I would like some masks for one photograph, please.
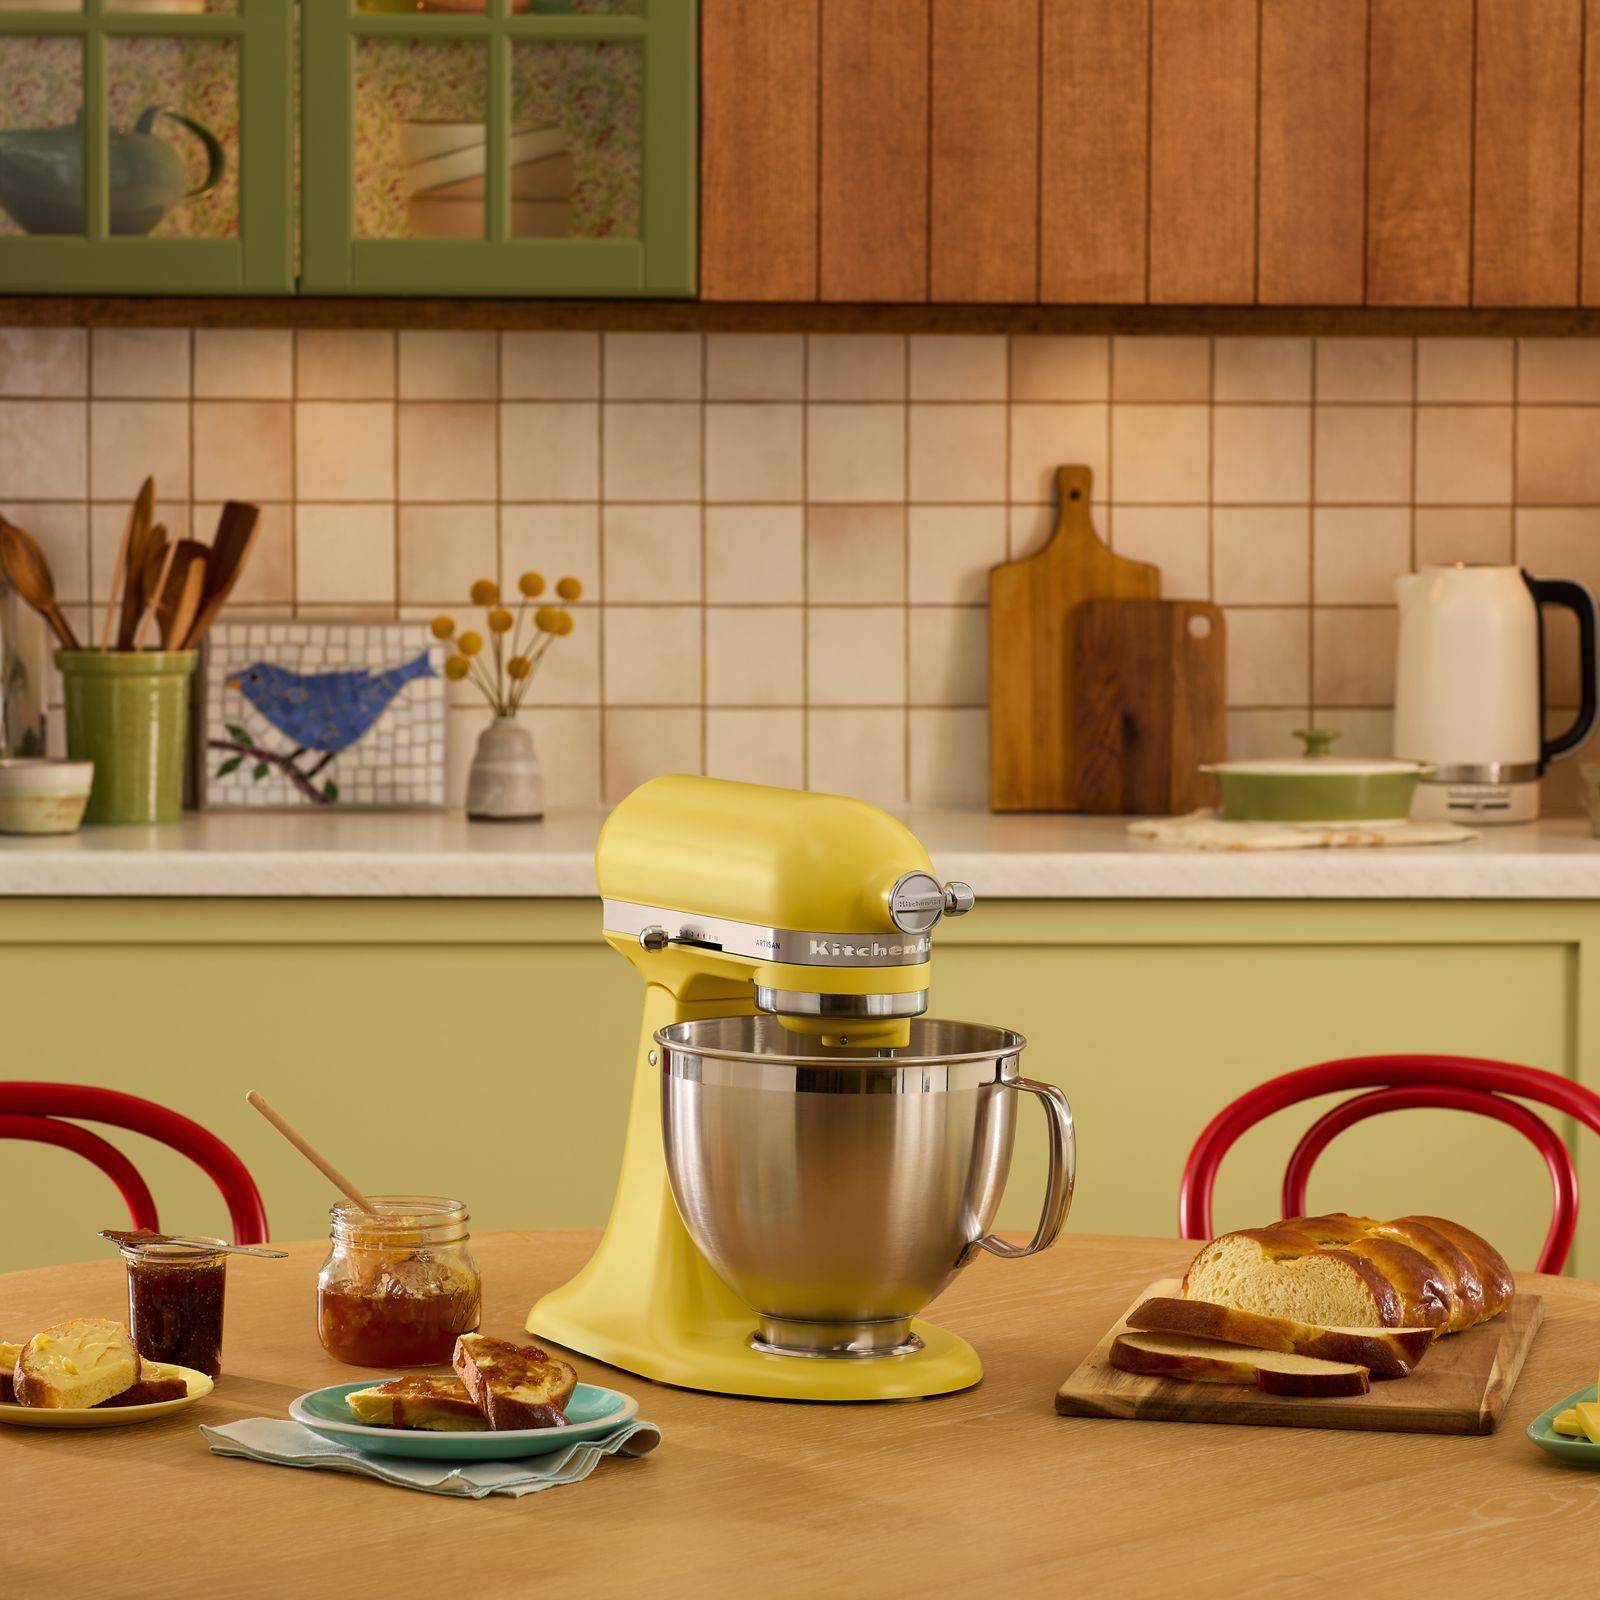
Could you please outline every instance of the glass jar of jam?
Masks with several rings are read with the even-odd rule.
[[[358,1366],[393,1367],[449,1364],[457,1335],[479,1328],[481,1295],[480,1273],[469,1247],[468,1214],[462,1203],[437,1196],[370,1196],[375,1215],[346,1200],[332,1207],[330,1251],[318,1277],[318,1333],[325,1350],[339,1361]]]
[[[127,1268],[130,1332],[140,1356],[150,1361],[180,1365],[217,1377],[220,1371],[227,1255],[224,1248],[130,1241],[119,1246]],[[209,1241],[222,1247],[222,1239]]]

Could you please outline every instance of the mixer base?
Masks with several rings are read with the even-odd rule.
[[[637,1330],[599,1329],[562,1315],[552,1296],[534,1306],[526,1324],[530,1334],[657,1382],[705,1392],[799,1401],[850,1402],[923,1398],[966,1390],[981,1381],[982,1365],[971,1344],[951,1332],[914,1319],[911,1326],[912,1351],[865,1359],[850,1355],[829,1357],[810,1350],[795,1354],[770,1352],[756,1347],[749,1320],[717,1322],[708,1327],[691,1329],[641,1317]]]

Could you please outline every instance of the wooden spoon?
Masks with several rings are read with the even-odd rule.
[[[0,517],[0,567],[11,584],[28,604],[45,618],[65,649],[76,651],[82,647],[56,602],[53,579],[48,562],[38,544],[22,529]]]
[[[376,1210],[362,1193],[285,1119],[255,1090],[247,1092],[246,1101],[277,1129],[291,1144],[315,1166],[343,1193],[360,1208],[370,1215],[377,1216]]]
[[[197,614],[181,647],[194,649],[209,629],[231,593],[252,550],[259,526],[259,507],[230,500],[223,507],[207,561],[205,588]]]
[[[178,542],[171,572],[162,591],[156,596],[156,610],[163,650],[187,649],[186,641],[201,603],[208,564],[208,548],[197,541],[185,539]]]
[[[161,597],[165,592],[179,543],[166,543],[164,526],[158,524],[151,534],[151,551],[145,567],[144,603],[131,646],[136,650],[142,648],[144,638]],[[152,581],[149,569],[158,548],[161,552],[160,564]]]
[[[155,491],[153,477],[147,477],[135,499],[118,564],[118,576],[122,579],[116,639],[118,649],[131,648],[135,628],[141,611],[141,585],[152,525]],[[119,603],[115,578],[108,606]],[[108,608],[108,632],[110,624]]]

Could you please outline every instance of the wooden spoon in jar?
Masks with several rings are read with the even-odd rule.
[[[252,504],[230,501],[223,506],[212,544],[207,554],[205,585],[198,611],[179,647],[192,650],[199,644],[230,595],[252,550],[259,526],[259,508]]]
[[[367,1214],[375,1217],[379,1215],[368,1199],[291,1124],[266,1102],[259,1092],[252,1090],[245,1097],[248,1104],[267,1120],[303,1155],[348,1198]]]
[[[116,638],[117,649],[131,649],[136,626],[143,609],[142,594],[145,565],[152,539],[155,487],[153,478],[147,476],[135,501],[125,537],[125,558],[122,562],[122,581]],[[117,601],[114,583],[112,600]]]
[[[82,647],[56,602],[53,579],[48,562],[36,541],[22,529],[0,517],[0,567],[11,584],[28,604],[46,619],[64,648],[75,651]]]
[[[186,539],[178,542],[171,573],[162,592],[156,599],[156,612],[163,650],[180,650],[188,648],[187,641],[202,602],[208,565],[208,548],[197,541]]]

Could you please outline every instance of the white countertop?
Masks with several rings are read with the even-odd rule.
[[[41,839],[0,838],[0,895],[95,897],[585,897],[594,895],[593,848],[603,812],[554,812],[540,824],[471,824],[458,814],[203,814],[158,827],[86,828],[76,835]],[[1473,842],[1429,847],[1246,853],[1180,852],[1128,839],[1125,819],[947,812],[905,813],[943,877],[965,879],[985,898],[1083,899],[1600,899],[1600,845],[1581,818],[1486,830]]]

